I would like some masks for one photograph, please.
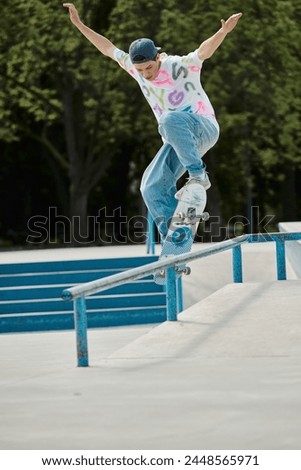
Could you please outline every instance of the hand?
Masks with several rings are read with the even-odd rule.
[[[225,21],[223,19],[221,20],[222,30],[226,33],[228,33],[232,31],[235,27],[238,21],[242,15],[242,13],[236,13],[238,14],[234,14],[231,16]]]
[[[63,3],[63,7],[68,8],[69,10],[70,19],[73,24],[78,24],[76,23],[80,22],[80,18],[76,8],[72,3]]]

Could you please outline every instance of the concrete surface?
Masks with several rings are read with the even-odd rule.
[[[301,239],[296,241],[291,241],[286,243],[286,248],[287,258],[292,266],[297,277],[301,280]],[[282,232],[296,232],[301,233],[301,222],[295,222],[283,222],[279,223],[279,230]]]
[[[262,256],[262,263],[246,263],[245,277],[260,277],[259,281],[227,285],[228,269],[219,264],[219,254],[201,261],[208,263],[193,267],[193,274],[185,279],[184,283],[193,282],[195,287],[190,286],[194,298],[201,297],[215,288],[223,288],[189,308],[179,316],[179,321],[160,325],[108,328],[89,331],[90,368],[76,368],[75,332],[66,332],[0,335],[0,449],[265,449],[301,449],[301,281],[262,281],[275,267]],[[72,251],[64,250],[59,255],[70,257]],[[247,251],[259,246],[249,245],[244,252],[244,257],[248,256]],[[0,259],[4,259],[8,254],[0,253]],[[272,255],[268,248],[267,259]],[[15,257],[10,253],[11,263]]]
[[[184,302],[185,309],[210,295],[227,284],[233,282],[232,271],[232,250],[201,259],[189,263],[192,270],[191,275],[187,276],[183,276]],[[243,278],[244,282],[266,282],[277,279],[275,248],[275,243],[269,242],[270,243],[242,244],[243,273]],[[297,277],[288,259],[286,262],[288,280],[296,279]],[[193,251],[200,250],[206,244],[193,244]]]

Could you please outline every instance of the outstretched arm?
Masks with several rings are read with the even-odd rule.
[[[71,3],[64,3],[63,6],[69,10],[70,20],[87,39],[103,54],[113,59],[114,59],[113,54],[115,47],[113,43],[103,36],[97,33],[85,25],[80,19],[79,15],[75,6]]]
[[[198,53],[199,59],[204,60],[210,58],[216,50],[221,44],[224,40],[227,34],[232,31],[235,27],[238,21],[242,15],[242,13],[238,13],[228,17],[227,21],[221,20],[221,27],[213,36],[206,40],[199,46]]]

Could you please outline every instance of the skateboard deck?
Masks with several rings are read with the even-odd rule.
[[[191,249],[198,227],[200,221],[208,220],[209,214],[204,211],[207,200],[206,190],[199,183],[193,183],[184,187],[182,194],[169,225],[168,233],[163,244],[159,260],[169,256],[174,256],[189,252]],[[176,273],[177,277],[184,273],[189,274],[190,270],[185,263],[176,265]],[[157,284],[165,284],[165,270],[154,273],[154,279]]]

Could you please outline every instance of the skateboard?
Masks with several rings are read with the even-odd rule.
[[[205,221],[209,219],[209,213],[204,211],[207,200],[206,190],[198,183],[191,183],[184,187],[181,196],[169,225],[168,232],[163,244],[159,259],[161,260],[169,256],[174,256],[189,252],[191,249],[200,221]],[[190,274],[191,270],[185,263],[176,265],[176,278],[180,277],[183,274]],[[165,269],[154,273],[154,281],[158,284],[165,284]]]

